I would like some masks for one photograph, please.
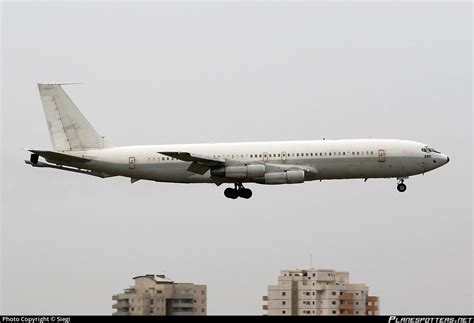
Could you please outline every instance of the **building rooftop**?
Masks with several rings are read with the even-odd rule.
[[[175,282],[174,281],[164,275],[158,274],[160,275],[151,274],[147,274],[145,275],[140,275],[132,278],[135,279],[133,280],[140,278],[148,278],[153,279],[156,283],[160,284],[161,283],[166,283],[170,284]]]

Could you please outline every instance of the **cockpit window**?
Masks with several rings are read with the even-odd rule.
[[[432,152],[439,153],[441,153],[433,148],[433,147],[426,146],[420,149],[423,150],[421,151],[428,153]]]

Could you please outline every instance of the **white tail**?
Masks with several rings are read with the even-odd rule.
[[[96,131],[75,105],[59,84],[38,84],[40,94],[47,121],[51,139],[54,150],[59,151],[76,150],[101,149],[111,147]]]

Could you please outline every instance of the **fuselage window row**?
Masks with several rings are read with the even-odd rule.
[[[275,158],[279,158],[302,157],[300,158],[307,157],[318,157],[318,153],[320,157],[327,156],[345,156],[349,155],[356,156],[365,155],[369,156],[370,155],[374,156],[374,151],[359,151],[355,152],[353,151],[351,152],[334,152],[327,152],[301,153],[267,154],[265,159]],[[248,155],[251,158],[263,158],[262,154],[237,154],[233,155],[214,155],[214,158],[219,157],[230,158],[234,159],[235,158],[249,158]],[[174,161],[178,159],[170,157],[161,157],[161,161]],[[151,162],[160,161],[160,157],[148,157],[148,161]]]

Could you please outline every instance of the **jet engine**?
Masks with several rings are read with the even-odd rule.
[[[285,172],[271,173],[266,173],[264,176],[264,183],[267,184],[286,184],[303,183],[305,175],[303,170],[290,170]]]
[[[253,178],[257,178],[265,176],[265,165],[257,164],[256,165],[236,166],[227,166],[214,169],[211,170],[211,175],[214,176],[232,178],[236,179]]]

